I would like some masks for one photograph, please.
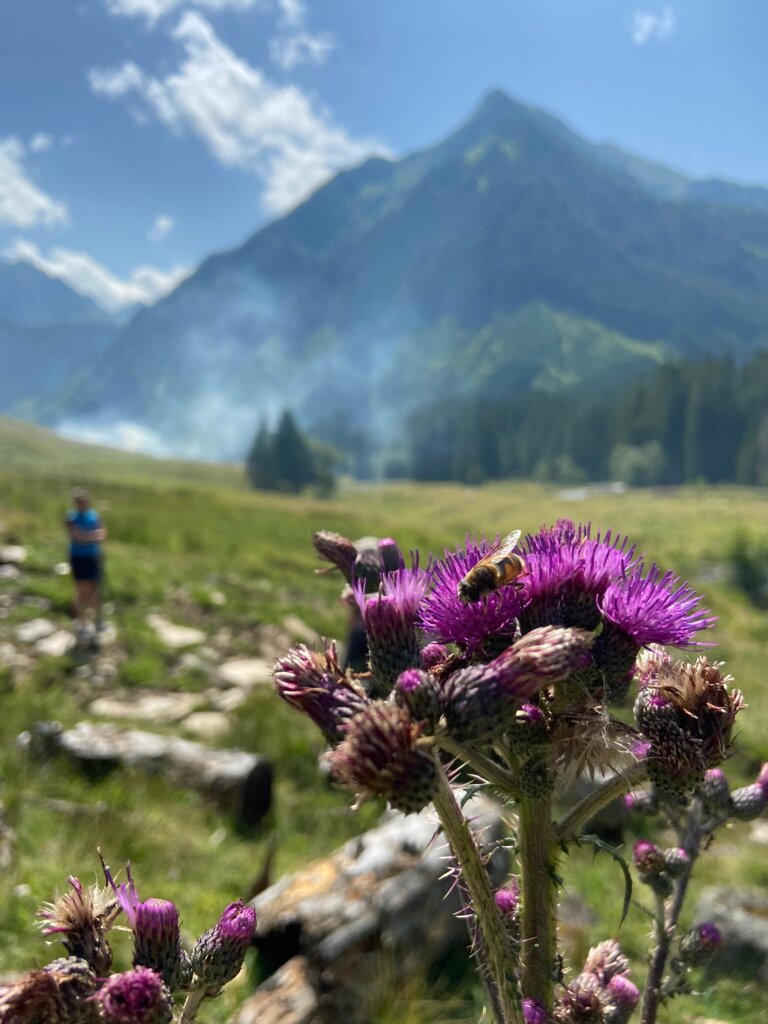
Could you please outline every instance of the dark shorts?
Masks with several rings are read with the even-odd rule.
[[[82,581],[90,581],[97,582],[101,580],[102,576],[102,566],[100,558],[92,556],[72,556],[70,562],[73,576],[75,580]]]

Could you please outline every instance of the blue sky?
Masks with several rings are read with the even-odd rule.
[[[768,7],[763,0],[672,0],[668,3],[616,0],[0,0],[0,255],[31,262],[112,309],[158,297],[210,253],[237,245],[269,219],[283,212],[334,171],[375,151],[396,156],[436,141],[467,117],[484,92],[495,86],[561,117],[577,131],[701,177],[713,175],[768,185],[768,151],[764,139],[768,92]]]

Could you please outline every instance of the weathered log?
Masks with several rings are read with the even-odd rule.
[[[469,941],[466,921],[456,918],[462,901],[445,874],[451,861],[433,812],[428,810],[418,815],[389,814],[381,825],[345,845],[329,857],[277,882],[253,901],[259,921],[256,939],[262,967],[274,973],[239,1010],[232,1024],[262,1024],[276,1013],[283,1024],[365,1024],[367,997],[385,962],[387,977],[397,986],[413,973],[433,966],[453,951],[467,948]],[[495,844],[502,834],[499,813],[490,803],[476,801],[468,810],[493,853],[488,864],[495,884],[501,885],[508,864],[505,850]]]
[[[55,723],[38,723],[29,735],[28,746],[33,754],[48,756],[57,752],[66,755],[82,770],[92,777],[99,777],[120,767],[131,766],[149,772],[164,772],[179,785],[201,793],[210,798],[244,827],[253,827],[267,814],[271,806],[273,772],[271,763],[265,757],[240,750],[213,749],[199,743],[140,730],[124,730],[110,724],[81,722],[69,730],[56,729]]]

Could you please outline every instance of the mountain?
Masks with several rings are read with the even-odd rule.
[[[766,191],[691,181],[668,170],[582,139],[556,118],[492,91],[465,124],[439,144],[399,160],[372,159],[333,178],[290,213],[259,231],[237,249],[211,257],[169,296],[134,317],[88,375],[45,410],[49,420],[73,416],[134,421],[157,432],[179,452],[207,456],[241,455],[259,418],[287,404],[324,437],[344,446],[362,430],[391,439],[410,410],[428,400],[471,394],[508,397],[531,389],[601,391],[666,360],[716,353],[740,360],[768,342],[768,212],[757,199]]]
[[[117,337],[119,322],[101,310],[90,300],[78,294],[58,280],[51,278],[24,262],[0,263],[0,364],[4,368],[0,380],[0,410],[23,410],[27,404],[40,400],[40,396],[59,389],[76,373],[88,368]]]

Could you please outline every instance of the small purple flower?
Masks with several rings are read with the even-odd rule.
[[[640,999],[640,990],[625,975],[615,975],[608,983],[605,989],[605,999],[613,1011],[610,1017],[612,1024],[625,1024],[630,1018]]]
[[[519,885],[514,881],[512,881],[504,887],[496,891],[494,895],[494,900],[502,916],[507,917],[515,917],[519,913],[520,901]]]
[[[663,853],[657,845],[648,840],[638,840],[633,846],[633,860],[640,874],[644,876],[654,876],[664,870],[665,866]]]
[[[114,975],[108,979],[92,999],[100,1006],[100,1019],[106,1024],[170,1024],[173,1013],[173,1003],[171,995],[160,976],[154,971],[146,967],[138,966],[132,970]]]
[[[702,922],[688,931],[680,940],[680,959],[689,966],[699,966],[707,962],[722,945],[722,935],[719,928],[712,922]]]
[[[513,587],[504,587],[475,603],[464,604],[457,595],[457,585],[493,547],[485,540],[478,542],[467,537],[465,548],[457,548],[455,552],[446,551],[443,559],[433,564],[428,572],[432,588],[423,600],[420,611],[420,623],[425,632],[442,643],[454,642],[471,653],[481,648],[488,638],[509,632],[523,605],[517,589]]]
[[[654,563],[644,576],[642,566],[636,566],[628,578],[611,583],[598,603],[603,616],[622,633],[630,637],[638,648],[652,644],[667,645],[682,647],[701,646],[705,643],[694,639],[697,633],[714,625],[718,621],[700,606],[702,597],[670,571],[663,573]]]
[[[433,733],[442,713],[442,702],[439,684],[433,675],[421,669],[408,669],[399,676],[394,692],[394,701],[401,707],[407,708],[414,720],[423,723],[424,730],[428,735]]]
[[[364,623],[368,640],[371,671],[382,695],[388,695],[400,674],[407,669],[421,665],[421,654],[416,632],[418,610],[428,584],[427,572],[418,568],[412,568],[383,574],[378,594],[366,596],[366,581],[359,581],[353,585],[353,593]]]
[[[442,664],[448,659],[450,652],[444,645],[436,643],[430,643],[423,648],[421,652],[421,667],[426,670],[430,670]]]
[[[335,745],[343,738],[347,723],[369,703],[366,694],[341,671],[335,644],[331,641],[324,654],[314,651],[302,644],[298,645],[277,661],[273,670],[273,677],[278,695],[294,708],[306,714],[318,726],[329,743]]]
[[[210,994],[216,994],[223,985],[234,978],[241,969],[247,950],[254,938],[257,922],[255,909],[250,905],[238,900],[226,907],[216,924],[198,939],[191,956],[192,965],[197,982],[202,982]]]
[[[535,1000],[529,998],[525,998],[522,1003],[523,1011],[523,1019],[526,1024],[548,1024],[548,1016],[546,1008],[540,1003]]]

